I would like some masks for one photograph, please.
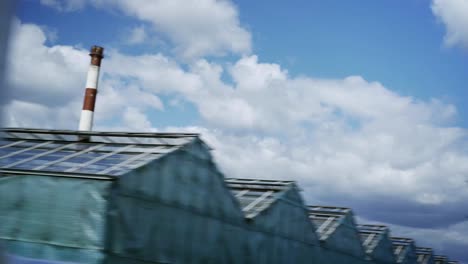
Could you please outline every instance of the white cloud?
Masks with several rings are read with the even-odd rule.
[[[237,83],[237,88],[245,90],[256,90],[271,86],[276,82],[281,82],[287,80],[287,73],[284,69],[283,71],[278,64],[258,63],[258,59],[257,56],[252,56],[248,57],[245,57],[237,62],[230,70],[234,81]]]
[[[174,50],[179,57],[188,60],[205,56],[220,56],[228,54],[247,54],[251,52],[251,33],[240,25],[238,11],[235,5],[229,0],[155,0],[151,1],[141,0],[41,0],[42,4],[52,7],[61,11],[75,11],[84,7],[86,3],[102,9],[116,9],[127,15],[153,25],[155,31],[161,33],[174,43]],[[129,40],[139,43],[146,37],[144,31],[140,28],[136,28]]]
[[[185,93],[186,97],[197,105],[203,117],[212,124],[233,128],[268,131],[284,131],[286,127],[294,129],[303,125],[322,125],[328,122],[329,125],[337,125],[346,120],[352,119],[356,121],[356,125],[375,123],[397,125],[408,123],[421,124],[446,122],[457,113],[453,106],[444,104],[437,100],[426,102],[419,101],[412,98],[399,96],[376,82],[368,82],[358,76],[349,77],[341,80],[309,78],[310,77],[291,78],[278,64],[259,63],[257,56],[243,57],[228,70],[234,82],[233,86],[220,81],[223,70],[221,66],[202,60],[192,65],[191,70],[186,75],[195,75],[202,84],[195,93]]]
[[[124,81],[117,79],[106,79],[101,82],[101,84],[96,102],[96,121],[97,123],[115,119],[116,117],[119,118],[124,114],[130,111],[130,113],[137,113],[138,111],[159,110],[163,110],[164,106],[161,100],[154,94],[143,90],[138,86],[129,84]]]
[[[444,24],[446,28],[445,43],[450,46],[459,45],[464,48],[468,48],[468,0],[433,0],[431,8],[435,16]]]
[[[148,36],[146,30],[144,26],[138,26],[133,28],[132,28],[125,37],[124,39],[126,43],[133,45],[136,44],[141,44],[145,42],[148,38]]]
[[[193,93],[202,86],[198,76],[185,72],[176,61],[161,54],[148,54],[136,56],[128,56],[115,51],[107,51],[108,57],[105,62],[105,66],[102,70],[113,78],[132,78],[133,82],[139,84],[146,89],[153,92],[164,93],[174,92]]]
[[[251,38],[250,33],[241,26],[238,17],[238,13],[236,8],[229,0],[155,0],[150,2],[142,0],[123,0],[113,1],[101,0],[103,6],[115,6],[128,15],[133,16],[139,19],[153,24],[155,30],[166,34],[175,45],[175,49],[178,54],[185,58],[193,58],[208,55],[221,55],[231,52],[237,54],[248,53],[251,49]]]
[[[151,123],[148,119],[146,115],[139,109],[134,107],[126,107],[122,118],[123,120],[123,124],[127,127],[126,131],[128,131],[135,132],[144,130],[145,131],[149,131],[153,130],[152,127]]]
[[[0,108],[5,116],[4,121],[4,125],[7,127],[50,128],[48,129],[59,128],[77,129],[78,117],[79,112],[70,111],[70,108],[78,105],[75,103],[71,103],[66,105],[51,107],[42,104],[18,100],[13,100]]]
[[[43,30],[39,26],[31,24],[22,24],[19,20],[15,19],[13,24],[7,61],[7,68],[6,79],[10,86],[13,96],[19,97],[30,101],[44,103],[47,101],[47,105],[56,105],[68,100],[82,93],[86,80],[81,77],[86,75],[88,57],[87,52],[73,47],[56,45],[51,47],[45,45],[46,39],[46,35]]]
[[[11,94],[11,100],[3,107],[6,113],[5,122],[7,126],[25,126],[66,128],[75,129],[77,125],[81,109],[85,85],[86,75],[90,60],[87,51],[75,47],[54,45],[50,47],[46,45],[46,35],[41,27],[33,24],[22,24],[19,20],[15,20],[12,31],[9,57],[7,62],[8,70],[6,75]],[[126,116],[133,113],[135,117],[138,111],[155,110],[163,110],[164,106],[162,102],[155,94],[144,91],[141,87],[130,84],[125,80],[119,78],[109,79],[101,78],[96,110],[96,121],[105,123],[113,120],[117,116]],[[111,55],[109,66],[113,65]],[[130,110],[121,107],[126,105]],[[120,60],[117,54],[115,60]],[[107,57],[103,63],[107,63]]]

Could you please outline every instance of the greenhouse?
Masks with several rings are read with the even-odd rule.
[[[416,246],[415,251],[417,258],[417,263],[420,264],[434,264],[434,261],[433,250],[430,248],[421,247],[417,247]]]
[[[396,256],[397,263],[408,264],[415,264],[417,263],[417,259],[415,251],[415,245],[413,240],[408,238],[392,237],[391,238],[392,242],[395,256]]]
[[[3,175],[0,180],[0,240],[11,254],[28,258],[87,263],[226,263],[229,258],[244,264],[244,217],[237,201],[226,187],[223,176],[217,169],[212,160],[209,148],[196,134],[120,133],[86,132],[20,129],[3,129],[0,147],[0,166]]]
[[[351,264],[356,263],[369,263],[366,259],[366,254],[362,244],[358,229],[355,223],[352,211],[348,208],[324,206],[309,206],[309,217],[316,227],[321,244],[322,252],[322,263],[347,263]]]
[[[294,182],[288,181],[244,179],[231,179],[225,179],[228,186],[241,205],[242,209],[247,220],[248,239],[248,251],[246,255],[253,257],[249,263],[318,263],[319,248],[318,241],[313,224],[308,219],[307,207],[304,205],[297,186]]]
[[[381,225],[358,225],[358,229],[361,236],[362,242],[367,254],[368,259],[373,263],[378,264],[395,263],[395,258],[392,247],[392,243],[389,237],[389,231],[388,227]]]
[[[149,133],[93,132],[33,129],[0,129],[0,248],[5,247],[11,262],[15,264],[128,263],[132,264],[155,263],[235,263],[243,264],[318,263],[342,264],[392,263],[387,227],[374,225],[356,225],[350,208],[323,206],[305,206],[298,185],[292,181],[225,178],[213,161],[210,148],[200,138],[198,134],[182,133]],[[404,238],[390,238],[397,263],[416,263],[416,255],[424,260],[428,250],[419,248],[415,253],[413,240]],[[454,263],[438,255],[433,263]]]

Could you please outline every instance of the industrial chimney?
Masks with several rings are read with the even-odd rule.
[[[88,131],[92,130],[94,110],[97,91],[98,85],[98,81],[100,69],[101,61],[104,56],[103,55],[104,48],[97,46],[92,46],[90,51],[91,61],[87,76],[86,87],[84,101],[80,119],[79,128],[80,131]]]

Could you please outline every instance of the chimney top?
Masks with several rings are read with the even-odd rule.
[[[96,56],[102,58],[105,56],[103,54],[104,48],[99,46],[93,45],[95,46],[92,46],[90,50],[90,54],[88,55],[92,56]]]

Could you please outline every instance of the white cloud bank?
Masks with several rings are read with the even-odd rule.
[[[63,46],[57,45],[50,47],[45,46],[45,42],[47,37],[43,29],[35,25],[29,24],[22,24],[16,18],[13,22],[12,29],[13,34],[10,39],[10,49],[7,60],[8,65],[6,77],[7,81],[16,85],[12,91],[17,97],[27,98],[32,101],[38,101],[43,102],[47,97],[50,104],[58,103],[62,100],[66,100],[77,95],[84,83],[82,76],[86,74],[87,60],[86,62],[87,55],[85,51],[69,46]]]
[[[136,44],[141,44],[148,40],[148,35],[147,31],[144,26],[140,25],[131,29],[126,35],[124,40],[126,43],[131,45]]]
[[[450,46],[458,45],[464,48],[468,48],[468,0],[433,0],[431,8],[434,14],[445,26],[447,32],[444,39],[446,44]]]
[[[156,32],[160,32],[171,40],[174,45],[174,51],[182,58],[189,60],[209,55],[219,56],[229,54],[248,54],[251,50],[251,35],[240,23],[236,7],[229,0],[154,0],[150,1],[142,0],[40,0],[43,4],[61,11],[74,11],[87,5],[91,5],[98,8],[115,9],[126,15],[133,17],[151,24]],[[142,32],[136,31],[136,39],[141,40]]]
[[[76,47],[55,45],[50,47],[45,45],[46,37],[44,32],[39,26],[32,24],[23,24],[18,20],[14,20],[9,55],[7,59],[7,67],[6,79],[9,84],[12,99],[5,109],[6,113],[5,120],[8,126],[57,127],[75,129],[79,118],[84,90],[86,74],[89,63],[88,51]],[[117,79],[104,79],[100,85],[98,101],[100,114],[97,118],[97,122],[111,120],[116,116],[123,116],[127,118],[132,115],[137,115],[138,111],[131,109],[122,109],[123,105],[131,106],[136,105],[141,110],[156,109],[161,110],[165,107],[162,102],[155,94],[143,91],[142,89],[123,80]]]

